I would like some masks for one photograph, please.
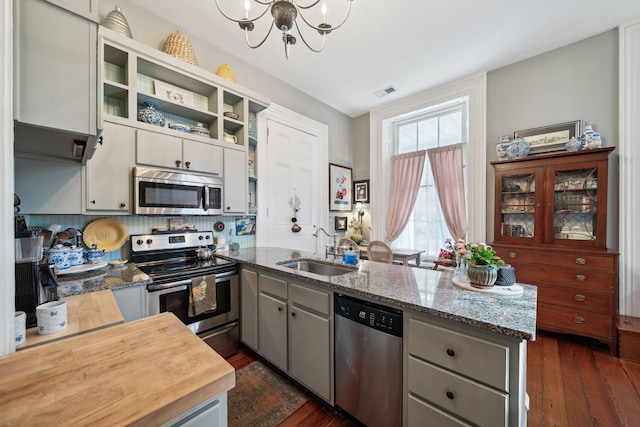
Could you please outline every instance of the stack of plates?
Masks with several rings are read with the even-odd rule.
[[[114,10],[109,13],[101,23],[104,27],[109,28],[117,32],[130,38],[132,38],[132,36],[128,22],[124,16],[120,7],[116,6]]]

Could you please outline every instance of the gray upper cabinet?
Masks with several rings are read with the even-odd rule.
[[[43,0],[21,0],[14,3],[14,108],[16,152],[53,158],[73,159],[84,164],[92,154],[99,134],[97,119],[97,23]],[[66,2],[79,5],[85,2]]]
[[[245,213],[247,206],[247,185],[246,170],[247,166],[246,155],[245,151],[240,151],[228,148],[224,148],[224,177],[225,181],[224,204],[224,213]]]
[[[135,165],[135,156],[134,152],[135,140],[135,129],[127,126],[106,122],[100,144],[91,160],[86,164],[86,210],[93,214],[97,211],[104,211],[110,214],[132,214],[131,190],[132,176],[132,169]]]

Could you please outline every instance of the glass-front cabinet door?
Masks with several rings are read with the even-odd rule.
[[[500,174],[497,180],[500,186],[499,199],[499,211],[496,231],[500,236],[500,240],[512,240],[512,238],[541,240],[537,236],[540,232],[536,219],[540,214],[540,202],[535,194],[538,181],[539,170],[533,169],[513,174]]]
[[[549,244],[561,246],[578,247],[606,248],[606,220],[608,164],[606,159],[612,148],[575,153],[565,153],[492,163],[496,172],[495,192],[494,241],[521,244]]]

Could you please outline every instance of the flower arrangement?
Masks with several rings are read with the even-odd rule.
[[[470,265],[474,266],[489,265],[505,265],[504,261],[497,256],[495,251],[492,247],[481,242],[482,243],[477,243],[465,244],[466,262]]]
[[[362,230],[363,225],[361,221],[359,221],[356,217],[352,218],[349,224],[349,228],[353,231],[349,238],[359,245],[363,240],[363,234],[362,236],[363,228]]]

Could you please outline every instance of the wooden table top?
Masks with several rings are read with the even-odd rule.
[[[30,348],[0,358],[0,425],[53,425],[60,426],[103,425],[114,426],[129,425],[140,426],[163,425],[235,386],[235,369],[172,314],[168,312]]]
[[[85,333],[124,322],[124,319],[119,309],[119,307],[111,290],[104,290],[90,293],[77,295],[59,299],[67,302],[67,327],[61,331],[52,334],[40,335],[37,327],[27,328],[26,341],[15,349],[19,351],[38,345]]]

